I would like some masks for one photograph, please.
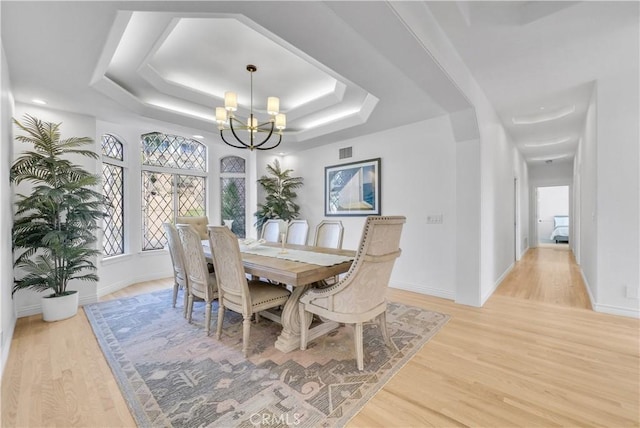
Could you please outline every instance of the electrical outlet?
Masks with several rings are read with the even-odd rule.
[[[626,297],[632,299],[638,299],[640,298],[639,294],[639,290],[637,287],[627,286],[625,287],[626,293]]]

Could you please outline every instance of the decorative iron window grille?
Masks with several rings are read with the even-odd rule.
[[[142,205],[143,223],[142,240],[143,250],[163,249],[166,244],[166,239],[162,225],[165,222],[174,222],[176,216],[206,216],[206,210],[206,147],[197,141],[178,136],[155,133],[142,135]]]
[[[124,253],[124,166],[123,145],[115,136],[108,134],[102,135],[102,182],[103,194],[106,200],[106,208],[107,215],[103,220],[103,236],[102,240],[103,254],[106,258]]]
[[[221,159],[220,164],[221,178],[220,176],[221,200],[221,215],[223,222],[227,223],[231,220],[231,231],[241,238],[246,238],[246,196],[245,173],[245,161],[242,157],[230,156]]]

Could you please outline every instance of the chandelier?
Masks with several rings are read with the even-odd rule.
[[[267,111],[270,117],[266,122],[259,123],[253,112],[253,74],[258,68],[254,65],[249,64],[245,67],[249,72],[251,77],[250,114],[246,121],[237,118],[234,113],[237,109],[237,93],[229,91],[225,92],[224,103],[224,107],[216,107],[216,120],[222,141],[232,147],[236,148],[254,150],[268,150],[276,148],[280,143],[282,139],[282,132],[286,127],[286,118],[285,114],[279,113],[279,98],[275,97],[267,97]],[[248,131],[248,143],[244,141],[238,134],[238,131]],[[264,138],[256,142],[260,133],[267,134]],[[229,131],[235,140],[228,141]],[[274,144],[275,138],[271,140],[275,133],[278,141]],[[228,135],[225,139],[225,131]]]

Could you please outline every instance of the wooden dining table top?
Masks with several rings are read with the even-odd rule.
[[[288,260],[272,257],[241,252],[244,267],[247,274],[294,286],[295,287],[310,284],[319,281],[344,273],[348,271],[353,261],[348,261],[330,266],[322,266],[309,263]],[[355,258],[356,252],[352,250],[336,249],[304,245],[285,244],[285,249],[291,249],[346,256]],[[271,243],[266,243],[265,246],[280,248],[281,244]],[[205,246],[205,256],[209,262],[212,257]]]

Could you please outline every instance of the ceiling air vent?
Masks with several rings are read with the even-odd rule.
[[[345,147],[347,148],[343,148],[339,149],[339,159],[344,159],[353,157],[352,156],[352,147]]]

